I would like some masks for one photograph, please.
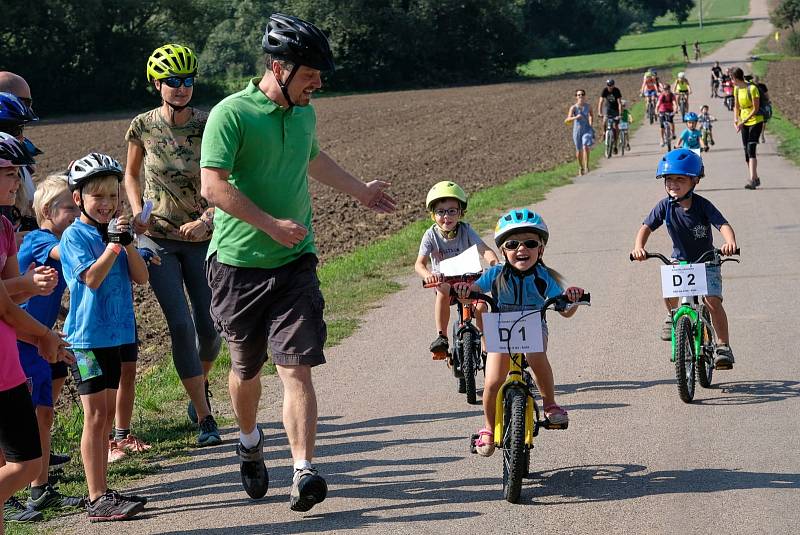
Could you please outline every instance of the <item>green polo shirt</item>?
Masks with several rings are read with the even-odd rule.
[[[202,140],[201,167],[226,169],[230,171],[229,182],[265,212],[278,219],[292,219],[304,225],[309,231],[305,238],[293,248],[284,247],[260,230],[218,208],[215,215],[215,228],[208,252],[209,256],[216,253],[218,262],[239,267],[275,268],[286,264],[306,253],[316,253],[312,227],[312,208],[308,185],[308,165],[319,153],[316,131],[316,115],[312,106],[296,107],[285,110],[265,96],[258,88],[260,78],[251,81],[247,88],[222,100],[210,112]]]

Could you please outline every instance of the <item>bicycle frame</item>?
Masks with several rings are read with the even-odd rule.
[[[671,362],[675,363],[678,343],[675,336],[675,327],[683,316],[688,316],[693,327],[694,333],[693,347],[695,360],[699,361],[702,356],[703,328],[708,328],[711,342],[715,339],[713,326],[710,322],[707,326],[703,316],[703,312],[706,307],[696,295],[694,298],[688,297],[682,298],[681,304],[673,313],[672,325],[671,356]]]
[[[525,408],[525,446],[532,449],[534,442],[534,437],[538,435],[539,427],[539,410],[533,394],[533,380],[529,373],[523,369],[521,362],[526,357],[523,353],[510,354],[510,368],[506,379],[498,391],[495,413],[495,426],[494,431],[495,443],[496,447],[502,447],[505,430],[504,414],[505,410],[504,402],[506,389],[517,388],[523,390],[527,396]]]

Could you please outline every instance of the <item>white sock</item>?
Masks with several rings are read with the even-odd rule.
[[[312,468],[312,465],[310,461],[306,460],[301,460],[299,461],[295,461],[294,464],[294,470],[297,471],[297,470],[310,469]]]
[[[246,434],[240,431],[239,435],[240,441],[243,446],[248,449],[252,449],[253,447],[257,446],[260,440],[260,434],[257,425],[250,434]]]

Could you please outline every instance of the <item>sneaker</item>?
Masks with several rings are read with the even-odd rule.
[[[267,469],[263,459],[263,433],[259,428],[259,443],[252,448],[246,448],[240,443],[237,444],[237,451],[240,461],[240,473],[243,486],[247,494],[254,499],[260,499],[267,493],[269,481]]]
[[[626,146],[626,150],[630,151],[631,149],[631,147],[628,143]]]
[[[29,497],[26,504],[28,508],[38,511],[50,508],[75,507],[83,507],[85,504],[84,498],[80,497],[68,496],[61,494],[56,487],[48,483],[45,486],[44,492],[36,499]]]
[[[191,422],[197,424],[198,422],[198,417],[194,406],[192,401],[190,400],[187,407],[187,414]],[[205,398],[210,412],[211,408],[210,398],[214,396],[212,394],[209,390],[209,385],[208,381],[205,381]]]
[[[143,452],[149,450],[152,446],[139,439],[135,435],[130,434],[122,440],[117,441],[117,447],[123,450],[133,452]]]
[[[544,407],[545,418],[552,424],[559,425],[568,423],[569,419],[567,411],[562,408],[554,403]]]
[[[318,475],[317,471],[313,468],[294,470],[293,481],[290,496],[290,509],[294,511],[303,512],[309,511],[315,505],[323,501],[327,495],[327,485],[324,479]]]
[[[660,143],[660,147],[665,147],[666,143],[662,140]]]
[[[148,503],[148,498],[143,496],[136,495],[130,494],[123,494],[117,491],[109,488],[106,492],[111,493],[124,499],[130,501],[136,502],[145,505]]]
[[[113,463],[118,461],[122,459],[128,455],[125,450],[119,447],[118,443],[114,440],[110,440],[108,448],[108,463]]]
[[[718,345],[716,348],[716,354],[714,360],[714,367],[718,370],[729,370],[733,368],[734,361],[734,357],[730,347],[727,345]]]
[[[754,181],[749,181],[745,184],[744,188],[750,190],[756,190],[757,186],[757,183]]]
[[[121,495],[113,491],[108,491],[95,500],[86,502],[86,509],[88,516],[90,522],[112,521],[128,519],[140,512],[144,509],[144,504],[136,501],[132,501]]]
[[[664,321],[662,325],[661,334],[661,340],[666,341],[671,341],[672,337],[672,316],[667,316]]]
[[[71,456],[64,454],[60,454],[51,452],[49,458],[49,471],[51,472],[63,467],[70,462]]]
[[[449,345],[448,338],[444,334],[440,332],[437,338],[431,343],[430,348],[430,352],[435,355],[446,355],[449,349]],[[445,357],[441,357],[440,359]]]
[[[760,177],[756,177],[753,182],[756,187],[760,187],[761,185]]]
[[[26,508],[16,497],[12,496],[4,502],[3,516],[4,522],[18,522],[22,523],[29,522],[33,522],[43,520],[44,516],[41,512]]]
[[[222,442],[216,421],[213,416],[208,414],[199,425],[199,434],[197,440],[198,445],[205,446],[217,445]]]

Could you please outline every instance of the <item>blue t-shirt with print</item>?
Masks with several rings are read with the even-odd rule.
[[[693,130],[689,129],[685,129],[682,133],[680,138],[682,142],[682,147],[692,149],[697,149],[701,148],[700,140],[702,134],[700,130],[698,129]]]
[[[665,223],[673,243],[672,257],[684,261],[694,261],[704,253],[714,248],[711,225],[719,230],[727,221],[719,211],[711,202],[697,194],[693,194],[691,207],[687,211],[668,197],[659,202],[642,223],[654,231]]]
[[[542,264],[536,264],[534,272],[526,276],[522,277],[509,268],[504,269],[504,264],[497,264],[484,271],[481,276],[475,283],[483,293],[491,292],[497,303],[500,311],[524,310],[538,309],[542,307],[546,299],[557,296],[563,293],[563,289]]]
[[[66,287],[66,281],[63,275],[61,262],[50,257],[51,250],[59,244],[59,240],[51,231],[44,229],[38,229],[28,233],[21,244],[18,254],[19,267],[25,271],[33,261],[38,266],[46,265],[55,269],[59,275],[58,282],[53,292],[46,296],[34,296],[21,305],[30,315],[49,328],[53,327],[57,319],[63,294]]]
[[[81,275],[95,263],[107,248],[96,228],[77,219],[62,235],[60,250],[64,275],[70,292],[70,306],[64,329],[67,334],[67,340],[75,349],[114,347],[135,342],[135,320],[130,276],[125,250],[120,253],[107,276],[96,290],[90,288],[81,280]]]

